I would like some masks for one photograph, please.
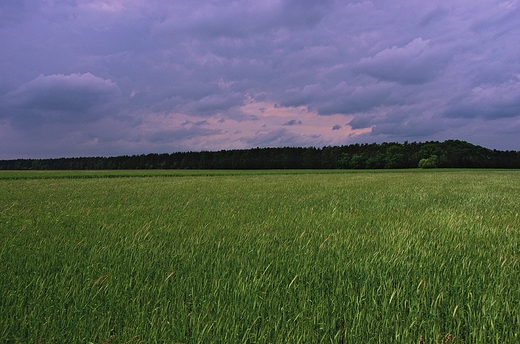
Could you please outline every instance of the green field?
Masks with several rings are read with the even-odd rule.
[[[0,343],[377,343],[418,343],[422,336],[424,343],[520,343],[520,171],[475,170],[337,171],[166,171],[80,172],[0,172]]]

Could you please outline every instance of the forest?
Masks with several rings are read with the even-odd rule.
[[[0,170],[107,170],[130,169],[388,169],[421,168],[520,168],[520,151],[503,151],[490,149],[459,140],[447,140],[443,142],[431,141],[420,143],[416,142],[390,143],[353,144],[341,146],[311,147],[260,148],[193,152],[156,153],[107,157],[78,157],[68,158],[0,160]]]

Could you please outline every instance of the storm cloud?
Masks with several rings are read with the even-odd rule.
[[[14,91],[9,92],[1,98],[2,110],[1,115],[12,120],[15,125],[20,127],[29,126],[37,126],[43,123],[78,123],[95,121],[111,112],[110,107],[115,105],[121,96],[121,92],[116,84],[109,80],[104,80],[89,73],[81,74],[40,76],[22,85]]]
[[[367,142],[461,139],[492,148],[520,150],[520,51],[520,3],[516,1],[438,1],[434,3],[355,1],[237,1],[95,0],[49,1],[28,0],[0,2],[0,158],[130,154],[187,150],[212,150],[266,146],[318,146]]]

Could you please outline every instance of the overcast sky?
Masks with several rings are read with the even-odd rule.
[[[458,139],[495,149],[520,151],[520,0],[385,1],[295,0],[0,0],[0,159],[99,156],[262,147],[343,145],[352,143],[393,142]]]

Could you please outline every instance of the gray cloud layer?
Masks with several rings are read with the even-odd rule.
[[[78,123],[94,121],[111,113],[111,108],[121,96],[121,92],[116,84],[109,80],[105,80],[88,73],[84,74],[58,75],[45,76],[41,75],[2,97],[2,111],[0,115],[10,119],[16,127],[37,126],[43,123]]]
[[[59,0],[49,1],[28,0],[0,2],[0,148],[0,158],[76,155],[104,155],[183,150],[241,148],[256,146],[349,144],[355,142],[462,139],[498,149],[520,149],[520,45],[520,3],[516,1],[439,1],[434,3],[359,1],[225,1]]]

